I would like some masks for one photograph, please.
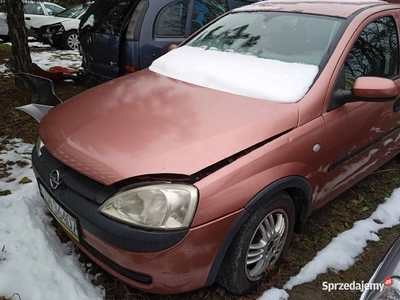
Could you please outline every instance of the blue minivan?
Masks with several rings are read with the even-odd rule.
[[[88,10],[82,18],[79,26],[80,40],[80,50],[83,57],[82,64],[85,82],[89,86],[93,86],[109,80],[150,66],[153,61],[167,52],[169,45],[178,44],[207,23],[231,9],[256,2],[258,0],[132,0],[128,1],[118,0],[97,0]]]

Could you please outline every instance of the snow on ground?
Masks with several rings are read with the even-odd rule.
[[[94,286],[91,282],[91,276],[84,269],[73,249],[71,242],[65,244],[61,243],[53,227],[50,223],[52,219],[47,213],[47,209],[39,193],[33,172],[31,168],[30,157],[32,145],[23,143],[19,140],[11,140],[12,144],[3,144],[0,137],[0,145],[7,149],[0,151],[0,164],[6,164],[11,169],[6,171],[11,174],[0,180],[0,191],[10,190],[11,194],[4,196],[0,196],[0,296],[10,297],[17,292],[23,300],[48,299],[68,300],[73,299],[104,299],[104,288]]]
[[[30,48],[49,48],[52,46],[44,44],[40,42],[32,41],[33,40],[29,41],[28,39],[28,44]],[[13,45],[9,42],[8,42],[4,44],[11,46]],[[0,40],[1,42],[1,38]]]
[[[318,252],[314,259],[301,269],[299,273],[288,281],[283,288],[289,290],[298,285],[315,280],[318,275],[326,272],[330,269],[336,272],[347,269],[354,264],[357,258],[362,252],[368,241],[379,241],[378,231],[384,228],[390,228],[400,224],[400,188],[393,191],[392,195],[382,204],[379,205],[369,218],[355,222],[352,228],[340,234],[335,238],[325,248]],[[289,298],[284,290],[272,289],[264,293],[258,300],[280,300]]]
[[[37,64],[41,68],[46,70],[54,66],[59,66],[77,69],[80,67],[82,61],[82,57],[80,56],[78,51],[70,50],[56,50],[52,51],[48,51],[32,52],[31,53],[32,62]]]
[[[31,51],[32,62],[37,64],[40,67],[45,70],[47,70],[52,67],[56,66],[60,66],[74,69],[78,69],[81,65],[82,59],[78,51],[68,50],[51,50],[43,49],[39,51]],[[4,73],[9,71],[5,68],[5,64],[0,64],[0,73]],[[38,42],[30,42],[30,44],[35,44]]]

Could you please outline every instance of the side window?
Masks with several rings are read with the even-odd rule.
[[[380,18],[366,26],[353,46],[345,62],[345,89],[351,89],[355,80],[359,77],[364,76],[372,76],[388,78],[398,75],[399,58],[398,39],[397,35],[396,24],[393,18],[388,16]]]
[[[40,15],[44,15],[44,12],[40,4],[30,3],[25,3],[24,5],[24,9],[26,14]]]
[[[98,33],[113,35],[120,35],[122,30],[125,23],[124,22],[127,17],[129,11],[138,1],[107,0],[103,2],[93,14],[94,24],[93,23],[94,30]]]
[[[190,34],[196,31],[208,23],[224,13],[229,10],[227,0],[195,0],[194,5],[192,19],[191,30]]]
[[[62,11],[63,11],[63,9],[57,6],[50,4],[45,3],[45,5],[44,3],[46,9],[47,9],[49,15],[56,15]]]
[[[185,30],[187,18],[188,6],[188,0],[180,0],[171,3],[166,6],[161,10],[156,19],[154,29],[154,35],[157,37],[181,37],[185,35]]]

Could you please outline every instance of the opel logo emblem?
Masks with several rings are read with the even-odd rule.
[[[60,174],[58,170],[56,169],[54,169],[50,174],[50,184],[51,186],[54,190],[58,188],[58,187],[61,183],[60,178]]]

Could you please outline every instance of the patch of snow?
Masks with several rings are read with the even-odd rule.
[[[262,294],[262,296],[257,300],[285,300],[289,299],[289,294],[284,290],[275,288],[271,288]]]
[[[3,65],[0,65],[0,73],[2,73],[6,71],[7,71],[7,67],[6,69],[5,64],[1,64]]]
[[[368,241],[379,241],[378,231],[385,228],[390,228],[400,224],[400,187],[392,192],[392,194],[385,202],[379,205],[369,218],[355,222],[352,228],[340,234],[329,243],[325,248],[318,252],[314,259],[304,266],[296,276],[290,278],[283,288],[287,290],[291,290],[295,286],[308,282],[312,282],[320,274],[326,273],[330,269],[336,272],[345,270],[354,264],[357,258],[363,251],[366,246]],[[278,300],[278,297],[264,297],[269,292],[267,291],[258,299],[267,300]],[[283,293],[285,290],[279,290]]]
[[[47,51],[48,50],[44,51],[32,52],[31,53],[32,62],[37,64],[40,67],[45,70],[55,66],[59,66],[68,68],[77,69],[81,66],[82,59],[78,51],[70,50],[53,50]],[[0,64],[0,73],[8,72],[4,64]]]
[[[289,63],[276,60],[259,58],[251,55],[246,55],[235,53],[210,50],[188,46],[182,46],[162,56],[153,62],[149,69],[154,72],[174,79],[209,88],[240,95],[277,102],[288,103],[293,103],[298,101],[306,94],[318,72],[318,67],[316,66],[298,63]]]
[[[54,66],[58,66],[70,68],[74,69],[78,69],[81,65],[82,59],[78,51],[70,50],[57,50],[53,51],[49,51],[31,52],[32,62],[36,64],[43,69],[46,70]]]
[[[32,48],[49,48],[52,46],[45,44],[44,44],[40,42],[28,42],[29,47]]]
[[[11,175],[0,180],[0,190],[9,190],[12,194],[0,197],[0,296],[11,297],[14,293],[18,293],[22,299],[59,299],[63,300],[78,299],[103,299],[105,295],[103,287],[93,285],[90,281],[94,278],[85,272],[75,253],[71,242],[64,244],[60,242],[51,223],[51,218],[45,205],[39,194],[34,174],[31,168],[30,157],[32,145],[24,143],[20,140],[11,140],[12,144],[5,144],[6,150],[0,151],[0,162],[9,164],[11,169],[6,171]],[[26,165],[20,164],[11,164],[19,161],[24,161]],[[12,182],[5,182],[11,179],[16,179]],[[25,184],[20,183],[22,178]]]

